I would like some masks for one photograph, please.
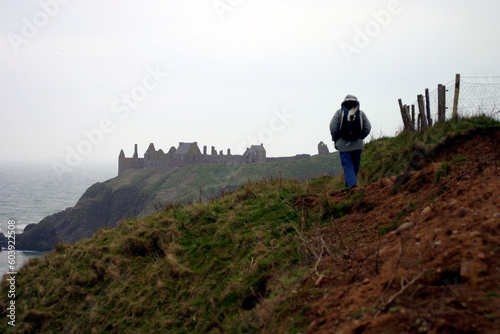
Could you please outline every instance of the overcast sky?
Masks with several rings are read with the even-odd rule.
[[[128,0],[104,1],[82,0],[0,0],[0,152],[2,161],[33,159],[40,163],[71,168],[87,162],[116,163],[121,148],[130,157],[137,142],[141,158],[151,142],[165,151],[181,142],[197,141],[201,150],[204,145],[239,155],[249,145],[263,143],[269,156],[286,156],[304,153],[317,154],[317,143],[324,141],[333,151],[328,124],[346,94],[355,94],[371,122],[374,136],[392,136],[402,127],[397,98],[411,104],[426,87],[431,89],[454,80],[455,74],[485,76],[498,75],[500,54],[498,14],[500,10],[500,1],[415,1],[237,0]]]

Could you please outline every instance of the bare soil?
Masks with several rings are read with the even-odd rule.
[[[332,191],[326,196],[330,204],[341,203],[348,196],[357,197],[347,215],[321,227],[321,236],[330,253],[326,250],[317,265],[317,271],[306,278],[297,292],[292,312],[304,312],[304,305],[308,305],[305,311],[308,322],[307,333],[500,333],[500,130],[496,128],[448,138],[430,155],[420,161],[416,170],[348,191]],[[299,200],[312,208],[319,206],[325,199],[315,195],[307,195]],[[289,326],[288,320],[275,331],[280,332]]]

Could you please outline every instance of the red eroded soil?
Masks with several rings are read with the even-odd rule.
[[[329,203],[340,203],[350,196],[355,199],[348,214],[322,227],[320,233],[325,245],[321,259],[317,265],[317,272],[306,278],[296,295],[297,308],[292,307],[292,312],[304,312],[303,304],[307,304],[307,333],[500,333],[500,130],[496,128],[448,138],[419,169],[345,192],[337,191],[326,194]],[[322,199],[318,196],[308,195],[299,200],[311,207],[319,206]],[[289,325],[287,320],[281,329]]]

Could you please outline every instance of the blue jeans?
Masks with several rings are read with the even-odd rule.
[[[361,155],[362,150],[356,150],[352,151],[344,152],[340,152],[340,158],[341,162],[344,172],[345,183],[345,187],[350,187],[354,185],[357,186],[357,175],[359,170]]]

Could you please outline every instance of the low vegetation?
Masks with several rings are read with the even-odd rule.
[[[58,244],[53,251],[40,259],[33,259],[21,269],[17,277],[16,327],[7,326],[7,321],[0,322],[0,332],[59,332],[112,333],[121,332],[224,333],[296,332],[309,328],[305,320],[311,306],[303,301],[304,287],[299,300],[297,292],[304,283],[304,277],[314,277],[319,280],[318,263],[327,257],[334,259],[345,256],[348,245],[364,243],[359,234],[346,235],[338,229],[332,238],[326,239],[322,231],[337,228],[336,221],[341,221],[354,209],[367,212],[377,209],[377,201],[362,199],[363,191],[344,190],[342,177],[323,176],[305,183],[275,174],[262,180],[252,179],[234,191],[225,192],[220,198],[188,205],[170,203],[157,206],[157,212],[144,218],[132,218],[121,221],[116,228],[102,228],[93,237],[73,244]],[[382,138],[372,141],[365,146],[360,176],[361,186],[409,171],[416,155],[430,160],[437,144],[452,134],[500,125],[495,121],[484,116],[440,124],[422,133],[403,133],[393,138]],[[410,201],[393,220],[373,222],[373,232],[359,225],[353,229],[368,233],[373,238],[383,236],[401,226],[403,216],[416,210],[417,204]],[[352,312],[352,319],[362,319],[379,311],[369,305]],[[0,298],[1,318],[6,319],[7,298],[4,294]],[[326,198],[332,192],[343,193],[341,202],[332,202]],[[499,290],[495,289],[484,293],[486,300],[497,300]],[[399,313],[399,306],[388,305],[388,312]],[[440,169],[440,178],[446,177],[449,165]],[[308,298],[315,300],[317,291],[312,289]],[[1,284],[3,292],[8,286],[5,276]],[[378,256],[374,267],[378,274]]]

